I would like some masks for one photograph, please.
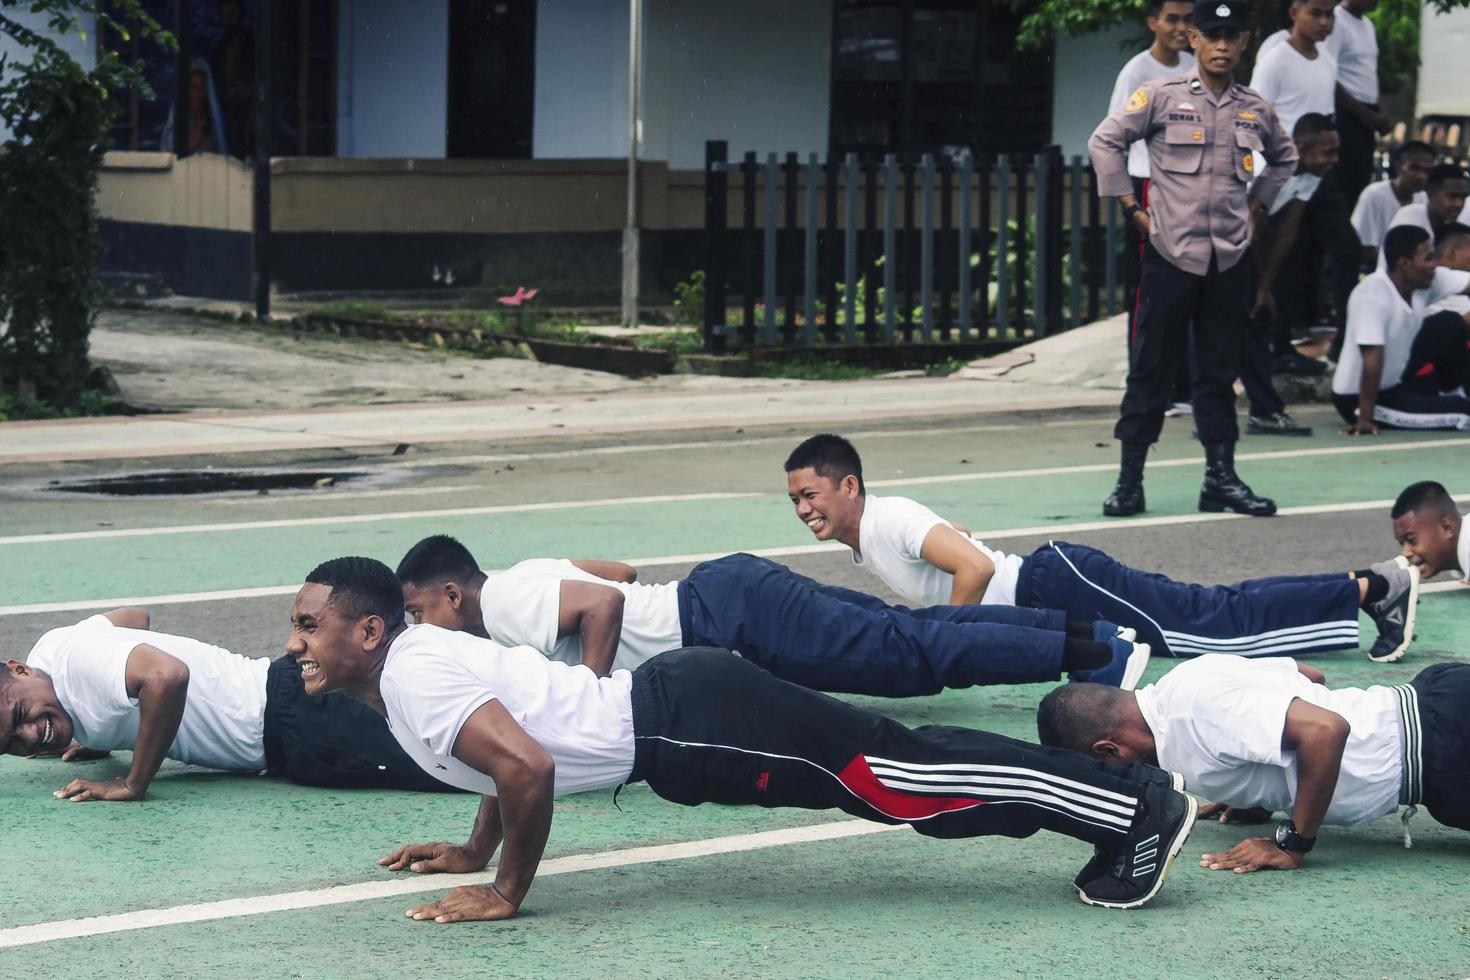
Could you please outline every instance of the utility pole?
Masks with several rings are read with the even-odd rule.
[[[640,272],[638,200],[639,196],[638,163],[641,124],[639,110],[642,67],[642,0],[630,0],[629,13],[629,67],[628,94],[629,121],[628,132],[627,209],[623,238],[622,291],[622,321],[624,326],[637,327],[639,315],[639,284]]]

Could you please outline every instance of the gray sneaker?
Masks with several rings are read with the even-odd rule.
[[[1367,654],[1373,662],[1387,663],[1396,661],[1403,657],[1412,641],[1419,588],[1419,569],[1396,559],[1371,565],[1370,570],[1384,577],[1389,583],[1388,595],[1367,609],[1379,631],[1379,636]]]

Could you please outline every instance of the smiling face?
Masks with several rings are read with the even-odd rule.
[[[1393,520],[1393,533],[1401,548],[1401,553],[1420,569],[1421,578],[1429,578],[1442,571],[1457,567],[1457,551],[1460,522],[1458,515],[1442,513],[1433,507],[1420,511],[1411,511]]]
[[[58,754],[67,748],[73,738],[73,725],[58,699],[49,675],[12,659],[5,666],[5,683],[0,684],[0,754],[27,756]]]
[[[439,582],[423,585],[403,582],[403,594],[406,614],[416,624],[427,624],[453,631],[474,632],[475,620],[465,593],[456,582]]]
[[[1317,134],[1298,145],[1300,160],[1299,165],[1303,171],[1322,177],[1338,164],[1340,155],[1340,141],[1337,133],[1329,131]]]
[[[1193,18],[1193,3],[1177,0],[1166,0],[1157,15],[1150,15],[1147,19],[1147,26],[1153,33],[1158,43],[1165,49],[1176,52],[1181,52],[1189,48],[1189,35],[1188,30]]]
[[[819,474],[811,467],[788,472],[788,494],[797,515],[818,540],[837,540],[849,543],[855,540],[861,516],[862,498],[857,477],[849,474],[838,482]]]
[[[353,692],[375,688],[377,674],[386,651],[383,620],[371,615],[352,620],[346,619],[332,599],[333,589],[327,585],[308,583],[298,592],[291,614],[292,633],[284,649],[301,667],[306,693],[316,695],[339,691]]]

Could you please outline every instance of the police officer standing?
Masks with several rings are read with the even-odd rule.
[[[1191,323],[1198,365],[1194,391],[1195,419],[1207,462],[1199,509],[1266,516],[1276,513],[1275,502],[1255,494],[1234,472],[1234,449],[1238,436],[1233,386],[1240,369],[1253,286],[1247,253],[1256,224],[1263,222],[1274,197],[1295,171],[1299,155],[1270,105],[1255,92],[1234,82],[1233,73],[1248,43],[1248,4],[1239,0],[1206,0],[1196,3],[1189,37],[1198,63],[1182,76],[1146,83],[1096,129],[1088,145],[1103,197],[1118,197],[1125,215],[1148,240],[1139,292],[1132,362],[1114,436],[1122,442],[1122,463],[1117,485],[1103,506],[1107,516],[1129,516],[1145,510],[1142,478],[1148,447],[1159,438],[1177,367],[1188,355]],[[1146,140],[1152,172],[1149,207],[1145,210],[1136,202],[1126,166],[1129,145],[1136,140]],[[1255,152],[1268,163],[1264,173],[1256,173]]]

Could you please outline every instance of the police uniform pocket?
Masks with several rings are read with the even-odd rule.
[[[1163,169],[1174,173],[1191,174],[1198,172],[1203,159],[1207,133],[1203,127],[1187,124],[1166,126],[1164,136],[1164,146],[1160,164]]]
[[[1263,148],[1263,144],[1259,134],[1252,129],[1238,125],[1235,130],[1235,142],[1236,146],[1235,169],[1237,178],[1248,183],[1256,177],[1257,163],[1264,159],[1261,155]]]

